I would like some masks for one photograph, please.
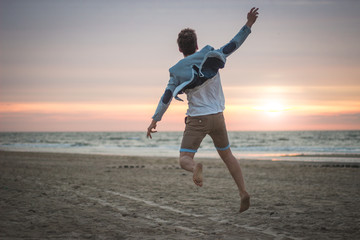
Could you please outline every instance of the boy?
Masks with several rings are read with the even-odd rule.
[[[173,97],[181,101],[177,94],[186,93],[188,102],[187,116],[185,120],[186,125],[181,145],[179,162],[182,168],[193,173],[193,180],[195,184],[201,187],[203,184],[202,167],[202,163],[195,163],[194,157],[204,137],[209,133],[220,156],[225,163],[237,185],[241,201],[240,206],[240,212],[246,211],[250,206],[250,197],[246,190],[239,162],[233,155],[231,151],[224,119],[223,115],[224,105],[225,101],[220,80],[219,70],[225,66],[226,58],[240,47],[240,46],[251,32],[251,28],[258,16],[258,8],[252,8],[247,15],[247,22],[230,42],[217,50],[208,45],[198,51],[197,38],[194,30],[188,28],[183,30],[179,33],[177,41],[180,51],[185,57],[170,69],[170,79],[166,88],[165,92],[160,100],[152,121],[147,131],[147,137],[152,138],[151,134],[156,132],[157,122],[161,120]]]

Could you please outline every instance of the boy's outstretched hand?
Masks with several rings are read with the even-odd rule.
[[[247,22],[246,24],[250,29],[251,27],[255,22],[257,18],[259,13],[258,12],[259,8],[254,8],[256,7],[252,8],[248,14],[247,15]]]

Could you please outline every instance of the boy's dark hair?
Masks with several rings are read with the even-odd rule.
[[[178,35],[178,37],[177,42],[180,49],[185,56],[191,55],[192,54],[196,52],[197,48],[197,37],[194,29],[186,28],[182,30],[181,31]]]

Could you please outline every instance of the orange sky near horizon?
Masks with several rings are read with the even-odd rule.
[[[237,98],[231,98],[227,101],[234,102],[227,105],[225,112],[228,129],[235,131],[249,131],[272,130],[280,131],[297,130],[349,130],[360,129],[359,115],[360,101],[344,100],[333,101],[315,100],[308,100],[296,103],[290,99],[279,97],[275,98],[272,93],[287,92],[280,87],[271,87],[263,90],[263,98],[255,98],[242,103],[237,103]],[[33,131],[34,126],[39,124],[43,127],[37,131],[139,131],[146,129],[146,125],[150,120],[149,116],[153,114],[155,103],[147,103],[127,104],[106,102],[108,103],[40,103],[0,103],[0,114],[3,120],[10,119],[17,115],[21,115],[26,118],[27,123],[25,126],[21,120],[17,128],[23,131]],[[174,101],[161,122],[158,125],[158,129],[164,131],[182,131],[184,114],[188,105],[184,103]],[[343,89],[347,92],[360,92],[360,88],[354,86],[351,90]],[[56,124],[58,129],[51,125]],[[266,97],[266,92],[271,93]],[[17,123],[12,122],[13,127]],[[224,88],[226,93],[229,89]]]
[[[99,0],[46,2],[37,0],[31,1],[20,1],[2,0],[0,10],[0,131],[146,131],[168,80],[168,68],[182,58],[176,47],[176,35],[183,27],[194,27],[198,35],[199,47],[209,44],[217,48],[229,41],[244,24],[247,11],[255,5],[260,8],[260,16],[243,46],[227,60],[226,67],[220,72],[226,100],[225,114],[228,131],[360,130],[360,32],[360,2],[327,0],[314,2],[305,0],[283,1],[246,0],[206,1],[190,1],[109,1],[105,3]],[[187,103],[174,100],[158,126],[158,131],[183,131]],[[190,15],[183,19],[184,10]],[[213,19],[214,13],[222,18]]]

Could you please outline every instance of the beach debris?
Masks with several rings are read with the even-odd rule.
[[[145,168],[145,165],[119,165],[118,168],[131,168],[131,169],[135,168],[139,169],[140,168]]]

